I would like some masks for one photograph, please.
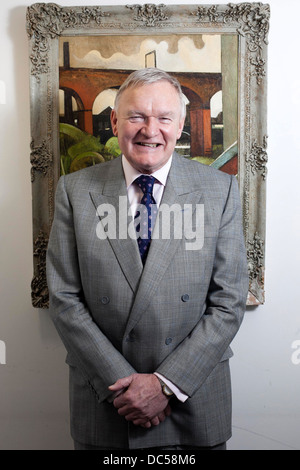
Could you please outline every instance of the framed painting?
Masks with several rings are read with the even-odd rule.
[[[187,115],[182,135],[176,146],[176,151],[184,158],[194,159],[237,177],[242,201],[244,233],[248,259],[249,279],[248,305],[258,305],[264,302],[265,205],[267,150],[267,51],[270,10],[269,5],[260,3],[246,3],[222,5],[158,5],[88,6],[64,7],[51,3],[37,3],[27,8],[27,30],[29,41],[31,112],[31,172],[33,203],[33,256],[32,303],[35,308],[48,308],[48,292],[46,278],[46,250],[54,212],[54,199],[56,186],[59,176],[118,157],[120,152],[117,140],[113,135],[110,123],[110,114],[118,88],[132,71],[146,67],[159,67],[179,79],[186,99]]]

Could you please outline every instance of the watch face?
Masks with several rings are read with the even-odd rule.
[[[162,388],[163,392],[167,397],[168,395],[168,397],[173,395],[173,393],[169,387],[166,387],[168,386],[164,384]]]

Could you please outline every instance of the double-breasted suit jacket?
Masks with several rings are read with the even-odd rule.
[[[143,268],[136,240],[124,233],[124,221],[130,222],[131,216],[122,210],[127,194],[121,158],[91,167],[60,178],[57,189],[55,214],[47,254],[47,277],[50,295],[50,313],[67,350],[67,362],[70,367],[70,389],[71,431],[73,438],[79,442],[111,448],[140,448],[179,444],[201,446],[215,445],[228,439],[231,434],[231,395],[228,359],[232,354],[230,344],[242,321],[248,288],[248,279],[242,227],[240,200],[236,178],[174,154],[161,205],[179,205],[183,211],[191,208],[192,228],[202,223],[204,238],[199,249],[187,248],[187,243],[194,242],[186,234],[174,236],[174,218],[170,217],[170,237],[153,237],[146,263]],[[117,411],[109,400],[110,394],[108,387],[119,378],[135,373],[152,373],[156,371],[169,379],[189,397],[184,404],[174,397],[170,402],[172,414],[160,425],[146,429],[125,420]],[[202,204],[205,216],[197,218],[195,207]],[[99,222],[108,236],[99,236]],[[104,217],[99,208],[107,208]]]

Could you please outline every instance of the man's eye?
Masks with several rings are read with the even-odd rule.
[[[164,123],[170,123],[171,121],[171,119],[167,117],[160,117],[160,121]]]
[[[131,116],[129,119],[129,121],[134,123],[137,122],[141,122],[143,121],[143,117],[141,116]]]

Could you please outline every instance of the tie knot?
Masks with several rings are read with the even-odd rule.
[[[156,180],[153,176],[145,175],[140,175],[135,181],[136,184],[140,187],[144,194],[148,193],[152,194],[153,188],[153,186]]]

